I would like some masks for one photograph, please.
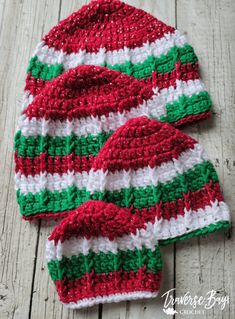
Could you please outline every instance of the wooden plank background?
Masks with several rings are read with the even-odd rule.
[[[176,288],[175,296],[181,296],[189,290],[191,295],[204,295],[213,288],[219,296],[229,295],[231,304],[222,311],[217,307],[207,311],[202,316],[194,315],[184,316],[178,313],[174,316],[166,316],[162,311],[164,299],[160,298],[148,301],[125,302],[118,304],[105,305],[81,311],[69,311],[62,307],[57,298],[56,292],[47,272],[44,254],[45,241],[53,227],[53,223],[40,222],[28,223],[21,220],[15,198],[14,183],[13,140],[17,118],[20,111],[20,101],[22,94],[28,61],[36,45],[42,36],[46,32],[61,19],[89,1],[81,0],[0,0],[0,175],[0,318],[29,319],[70,319],[74,318],[85,319],[96,319],[183,318],[217,318],[229,319],[235,318],[235,242],[231,231],[222,232],[196,239],[190,240],[163,248],[164,268],[164,281],[161,293],[165,292],[169,289]],[[189,41],[194,47],[200,59],[201,73],[214,102],[214,115],[211,120],[186,130],[195,137],[204,145],[217,169],[227,202],[230,207],[234,220],[235,198],[235,92],[234,88],[235,76],[235,0],[126,0],[126,2],[148,11],[169,24],[173,25],[187,34]]]

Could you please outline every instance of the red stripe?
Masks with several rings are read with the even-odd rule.
[[[151,43],[158,39],[162,38],[165,33],[174,32],[175,28],[168,26],[151,15],[141,10],[116,0],[111,1],[105,0],[99,0],[90,3],[88,6],[84,6],[79,10],[71,15],[66,19],[62,21],[47,34],[43,40],[49,47],[53,47],[57,50],[62,50],[68,53],[77,52],[80,50],[85,50],[89,52],[98,52],[100,48],[104,48],[109,51],[119,50],[125,47],[132,48],[139,47],[147,42]]]
[[[145,82],[144,86],[149,85],[152,87],[158,87],[159,90],[162,90],[164,88],[168,88],[171,86],[176,87],[176,80],[186,81],[199,79],[198,63],[192,64],[186,64],[176,63],[176,69],[168,73],[160,74],[153,72],[154,77],[150,77],[138,81],[142,83],[141,88]],[[34,96],[38,95],[45,86],[47,84],[51,82],[47,81],[42,81],[44,80],[34,78],[30,73],[27,74],[25,90],[29,91]],[[128,77],[132,82],[137,80],[130,76],[125,75],[125,77]],[[115,72],[114,70],[110,72]],[[92,93],[95,95],[95,92]]]
[[[38,79],[32,76],[30,72],[27,75],[25,83],[24,91],[29,91],[31,95],[33,95],[35,97],[37,95],[44,89],[45,85],[49,83],[49,81],[45,81],[39,78]]]
[[[115,132],[107,141],[101,149],[96,158],[93,165],[94,170],[102,169],[104,171],[114,172],[117,171],[130,169],[135,170],[149,166],[153,168],[173,159],[177,159],[180,155],[183,152],[194,147],[196,141],[189,136],[176,129],[167,123],[163,123],[159,121],[149,119],[146,117],[138,117],[128,121]]]
[[[34,215],[26,216],[22,216],[22,219],[25,220],[30,221],[34,221],[42,219],[47,219],[60,220],[65,217],[67,217],[70,213],[70,211],[65,211],[63,212],[55,213],[51,212],[45,213],[41,213]]]
[[[148,166],[153,167],[158,166],[174,158],[178,158],[181,153],[194,147],[196,141],[166,123],[154,120],[151,120],[151,125],[144,125],[145,118],[141,117],[136,119],[130,120],[123,126],[116,131],[107,141],[101,149],[97,157],[90,155],[89,157],[81,156],[77,156],[72,153],[65,156],[57,156],[53,157],[48,155],[47,153],[43,153],[33,158],[29,157],[18,156],[16,150],[15,155],[15,172],[20,172],[26,176],[31,175],[33,176],[42,172],[63,174],[69,171],[80,172],[88,172],[92,167],[96,170],[99,169],[108,170],[112,172],[123,169],[127,170],[132,169],[136,170]],[[130,123],[134,122],[138,127],[131,128]]]
[[[56,244],[59,240],[62,242],[75,236],[88,238],[102,236],[113,240],[117,237],[120,237],[127,234],[136,234],[137,229],[145,228],[148,222],[154,223],[156,216],[159,221],[162,217],[165,220],[169,220],[174,217],[176,220],[179,215],[184,216],[185,212],[184,209],[196,211],[200,208],[203,209],[217,199],[219,202],[224,200],[221,193],[219,183],[213,183],[211,182],[202,189],[197,191],[184,194],[184,199],[168,202],[164,204],[162,203],[148,209],[143,209],[141,210],[129,208],[121,208],[114,204],[100,201],[89,201],[82,205],[76,210],[68,212],[68,217],[62,220],[62,222],[53,231],[49,239],[54,240]]]
[[[134,119],[130,120],[116,131],[107,141],[101,149],[97,157],[90,155],[89,157],[81,156],[77,156],[72,153],[65,156],[57,156],[53,157],[48,155],[47,153],[43,153],[33,158],[29,157],[18,156],[16,150],[15,155],[15,172],[20,172],[26,176],[31,175],[33,176],[42,172],[46,172],[52,174],[57,173],[61,175],[69,171],[80,172],[88,172],[92,167],[96,170],[101,169],[112,172],[123,169],[127,170],[131,169],[135,170],[149,166],[152,168],[170,160],[173,158],[177,159],[181,153],[194,147],[196,141],[168,124],[155,120],[150,120],[144,117]]]
[[[41,173],[46,172],[52,174],[57,173],[61,175],[69,171],[79,172],[89,172],[91,168],[95,158],[92,154],[88,157],[82,156],[77,156],[72,153],[68,155],[64,156],[57,156],[53,157],[46,154],[48,153],[43,153],[33,158],[27,157],[18,156],[16,150],[15,155],[15,172],[17,173],[20,171],[23,175],[27,176],[31,175],[34,176]]]
[[[200,121],[206,120],[207,119],[211,117],[212,113],[210,112],[199,113],[201,114],[192,115],[188,116],[172,124],[176,127],[184,127],[188,125],[195,124]]]
[[[139,269],[136,273],[132,271],[128,272],[121,270],[113,272],[106,274],[102,274],[88,273],[79,279],[77,277],[74,281],[70,280],[68,281],[65,277],[63,280],[59,280],[55,281],[56,288],[59,295],[60,299],[63,303],[67,303],[76,302],[83,299],[88,298],[92,298],[105,296],[109,296],[115,294],[123,293],[140,292],[140,291],[157,292],[159,291],[162,278],[162,273],[158,271],[155,275],[152,271],[146,271],[146,267],[144,267]]]
[[[161,73],[153,72],[151,77],[147,77],[139,81],[145,81],[143,82],[148,83],[150,82],[152,87],[156,88],[156,87],[160,90],[172,86],[176,89],[176,82],[177,80],[186,81],[199,79],[199,69],[198,62],[197,62],[193,64],[189,63],[187,64],[183,64],[180,62],[176,62],[175,65],[175,69],[170,72],[166,73]]]

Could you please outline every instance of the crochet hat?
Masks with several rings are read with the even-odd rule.
[[[139,222],[137,218],[133,218],[128,209],[121,208],[113,204],[105,203],[101,201],[88,201],[67,217],[63,219],[59,226],[56,227],[47,241],[46,250],[49,272],[51,277],[54,282],[61,301],[70,308],[81,308],[95,305],[99,303],[114,302],[137,299],[148,298],[157,296],[161,281],[161,277],[162,263],[160,253],[156,238],[143,238],[142,233],[137,230]]]
[[[54,217],[66,215],[69,210],[76,208],[90,197],[86,189],[88,174],[95,157],[104,143],[112,133],[129,119],[144,115],[172,123],[176,125],[185,114],[190,114],[191,108],[187,101],[186,95],[189,99],[198,97],[203,87],[199,79],[191,80],[186,84],[177,80],[177,72],[171,80],[158,79],[158,85],[161,89],[157,95],[153,92],[151,83],[137,80],[120,72],[97,66],[88,66],[84,65],[67,71],[52,81],[41,91],[22,113],[18,122],[18,129],[15,138],[16,185],[17,197],[22,215],[27,219]],[[177,101],[179,93],[183,95],[181,102]],[[178,87],[175,92],[171,85]],[[194,91],[195,95],[190,96]]]
[[[37,47],[29,64],[23,103],[23,109],[39,94],[47,82],[52,80],[65,71],[83,64],[98,65],[108,67],[139,79],[150,81],[156,94],[159,90],[165,88],[162,92],[165,98],[169,98],[169,102],[174,102],[170,111],[182,109],[174,121],[179,125],[200,120],[206,118],[210,115],[211,101],[209,96],[199,79],[198,68],[198,60],[192,47],[188,44],[184,35],[142,10],[126,4],[118,0],[95,0],[86,5],[53,28],[42,40]]]
[[[89,177],[87,188],[91,198],[114,203],[121,207],[130,208],[133,217],[140,218],[143,228],[155,234],[162,244],[212,232],[229,226],[230,217],[228,208],[221,193],[217,175],[202,146],[193,139],[170,125],[143,117],[130,120],[117,130],[108,140],[101,149],[93,164]]]

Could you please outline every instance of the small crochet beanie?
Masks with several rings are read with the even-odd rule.
[[[19,119],[17,132],[15,136],[15,150],[17,199],[20,206],[21,213],[25,219],[31,219],[64,216],[69,211],[76,208],[90,197],[86,189],[88,175],[94,160],[100,149],[111,134],[128,120],[143,115],[163,121],[178,125],[185,113],[190,114],[191,106],[187,102],[186,96],[197,99],[203,86],[199,79],[190,80],[187,85],[177,79],[177,73],[175,78],[170,80],[159,79],[158,85],[160,89],[158,94],[153,93],[151,82],[139,81],[125,74],[104,67],[83,65],[67,71],[49,83],[45,87],[25,109]],[[167,89],[172,86],[178,86],[177,92],[172,89]],[[179,102],[177,101],[179,94],[185,97]]]
[[[160,286],[162,274],[162,262],[158,245],[156,238],[144,238],[144,233],[138,231],[139,223],[138,218],[132,218],[131,212],[127,209],[119,207],[113,204],[100,201],[88,201],[64,219],[53,231],[46,244],[46,254],[50,276],[54,282],[60,299],[64,305],[70,308],[81,308],[95,305],[95,304],[156,297]]]
[[[203,148],[197,141],[166,123],[143,117],[130,120],[116,131],[108,140],[101,149],[93,164],[89,177],[87,188],[91,198],[113,203],[121,207],[131,209],[133,217],[140,218],[143,228],[154,233],[161,244],[167,244],[171,242],[209,233],[230,226],[230,214],[221,192],[217,174],[213,166]]]
[[[152,87],[157,94],[160,89],[164,88],[164,96],[168,95],[170,101],[174,94],[174,102],[183,110],[177,120],[179,125],[204,119],[210,116],[211,100],[202,83],[194,80],[199,79],[198,68],[198,60],[192,47],[188,44],[184,35],[144,11],[117,0],[94,0],[61,22],[45,35],[37,47],[29,63],[23,102],[23,110],[38,95],[47,83],[67,70],[84,64],[104,66],[121,72],[138,79],[143,79],[152,83]]]

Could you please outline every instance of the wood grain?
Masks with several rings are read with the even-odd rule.
[[[44,34],[59,21],[89,1],[81,0],[19,0],[0,0],[0,94],[1,98],[0,111],[0,153],[2,157],[0,163],[0,228],[0,318],[29,319],[70,319],[74,318],[85,319],[107,319],[174,318],[164,314],[162,310],[164,300],[160,296],[156,299],[146,301],[126,302],[118,304],[99,306],[81,311],[68,311],[60,303],[46,268],[45,253],[45,241],[56,223],[50,222],[42,222],[28,223],[21,220],[15,198],[14,182],[13,143],[16,121],[20,111],[20,103],[28,61],[36,45]],[[235,72],[235,1],[228,0],[126,0],[126,2],[150,12],[167,23],[175,26],[187,34],[189,41],[194,47],[199,57],[202,77],[210,92],[214,103],[214,115],[212,120],[190,128],[185,131],[197,138],[205,147],[217,169],[226,200],[230,207],[234,217],[235,197],[235,94],[234,86]],[[234,290],[235,267],[234,238],[230,230],[198,239],[193,239],[167,247],[162,248],[164,263],[164,280],[160,295],[169,289],[176,288],[175,297],[180,297],[188,291],[193,295],[204,295],[211,289],[217,290],[217,296],[229,295],[231,304],[222,311],[217,307],[202,314],[200,318],[227,319],[235,317],[235,297]],[[175,319],[185,317],[179,312],[186,308],[177,305]],[[199,315],[191,314],[188,318],[199,318]]]

